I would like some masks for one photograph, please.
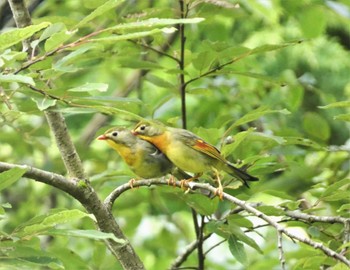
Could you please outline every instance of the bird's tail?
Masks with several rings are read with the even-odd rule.
[[[243,182],[245,186],[249,187],[248,183],[246,182],[251,181],[256,181],[260,180],[256,177],[249,174],[243,170],[236,167],[228,162],[227,162],[224,167],[224,170],[231,175]]]

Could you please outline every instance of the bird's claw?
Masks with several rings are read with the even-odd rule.
[[[128,183],[129,183],[130,188],[132,189],[135,187],[133,186],[136,181],[136,180],[137,179],[133,178],[131,179],[130,179]]]
[[[214,195],[219,197],[220,200],[223,200],[223,192],[224,194],[222,186],[219,186],[215,191]]]
[[[172,174],[167,181],[167,182],[169,186],[172,185],[173,185],[174,188],[176,186],[176,182],[174,177]]]

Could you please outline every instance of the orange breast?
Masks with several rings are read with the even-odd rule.
[[[153,136],[146,139],[153,144],[161,151],[166,154],[170,143],[169,136],[168,132],[164,132],[163,134],[157,136]]]

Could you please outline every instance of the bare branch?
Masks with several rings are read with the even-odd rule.
[[[58,147],[68,173],[71,177],[79,179],[85,179],[85,175],[81,161],[78,155],[71,139],[68,133],[68,130],[64,118],[60,112],[50,111],[45,111],[45,115],[47,120],[56,140],[56,143]]]
[[[350,261],[344,256],[336,252],[322,244],[323,243],[316,242],[308,238],[303,237],[296,234],[283,227],[276,221],[272,218],[266,215],[249,204],[245,201],[239,199],[226,193],[223,193],[223,199],[231,202],[239,206],[248,212],[262,219],[277,230],[279,233],[284,234],[292,239],[297,240],[316,249],[321,250],[324,254],[337,260],[343,263],[348,266],[350,266]],[[116,189],[106,198],[105,203],[106,207],[112,207],[114,200],[124,192],[130,188],[130,184],[124,184]],[[206,183],[201,183],[191,182],[185,185],[185,187],[194,190],[198,189],[210,191],[212,194],[216,194],[216,188]],[[132,185],[135,187],[143,186],[160,185],[167,185],[168,181],[161,179],[149,179],[145,180],[141,180],[137,181]],[[181,181],[175,181],[174,186],[181,188]]]
[[[285,260],[283,247],[282,238],[282,232],[278,230],[277,231],[278,246],[279,254],[279,258],[281,265],[281,269],[283,270],[287,269],[285,267],[285,262],[286,262]]]
[[[169,269],[169,270],[173,270],[178,269],[179,266],[186,261],[188,257],[198,246],[198,240],[195,240],[186,247],[184,248],[182,253],[174,260]],[[209,234],[203,237],[203,241],[204,241],[209,238],[212,234]]]

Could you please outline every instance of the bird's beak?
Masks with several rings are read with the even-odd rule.
[[[139,133],[134,130],[132,130],[131,133],[136,136],[137,135],[139,135],[137,134]]]
[[[95,139],[99,140],[107,140],[108,139],[106,135],[105,137],[104,133],[103,135],[101,135]]]

